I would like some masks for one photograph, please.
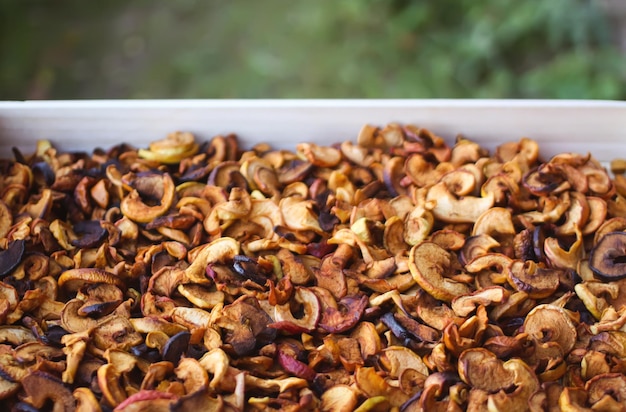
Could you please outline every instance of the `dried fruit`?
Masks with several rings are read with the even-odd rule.
[[[100,410],[306,410],[370,411],[387,410],[620,410],[626,398],[626,185],[624,161],[611,164],[615,179],[589,154],[562,153],[543,161],[537,142],[527,138],[498,145],[493,154],[463,136],[451,145],[427,129],[394,123],[381,128],[367,124],[353,142],[324,146],[312,142],[294,144],[295,150],[275,150],[266,143],[243,149],[233,134],[198,143],[191,133],[175,132],[138,150],[126,144],[90,153],[62,153],[43,140],[32,155],[0,161],[0,397],[7,409]]]
[[[591,251],[590,256],[590,267],[597,275],[606,280],[619,279],[626,277],[626,232],[613,232],[604,235]]]

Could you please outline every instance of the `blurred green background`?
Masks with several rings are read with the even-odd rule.
[[[163,1],[141,0],[0,0],[0,99],[163,98],[341,98],[425,98],[436,97],[463,98],[571,98],[626,99],[626,66],[625,41],[626,0],[335,0],[179,0]]]

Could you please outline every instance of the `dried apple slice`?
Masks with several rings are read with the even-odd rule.
[[[96,397],[93,392],[89,388],[83,387],[79,387],[74,390],[73,394],[72,394],[76,402],[76,410],[83,412],[97,412],[101,411],[101,408]]]
[[[175,195],[175,185],[170,175],[166,173],[159,177],[158,181],[149,183],[151,185],[160,185],[162,192],[162,196],[158,199],[159,203],[153,206],[146,204],[141,198],[139,190],[135,189],[121,200],[120,209],[123,215],[136,222],[143,223],[147,223],[166,213],[172,205]]]
[[[301,143],[296,146],[297,152],[313,164],[320,167],[335,167],[342,159],[342,154],[340,150],[330,147],[319,146],[313,143]]]
[[[475,310],[477,306],[481,305],[486,306],[493,304],[499,304],[506,300],[508,296],[508,292],[503,288],[499,286],[490,286],[492,287],[487,287],[474,292],[468,295],[459,296],[452,300],[451,305],[452,309],[458,316],[465,317],[467,316]]]
[[[409,397],[399,388],[391,385],[384,378],[377,374],[375,369],[371,367],[361,367],[356,369],[355,377],[356,383],[359,389],[369,398],[377,397],[380,396],[385,397],[391,406],[399,407],[408,401]]]
[[[616,280],[626,277],[626,232],[612,232],[603,236],[591,250],[589,264],[594,273],[606,280]]]
[[[489,193],[484,197],[467,196],[458,198],[450,191],[445,183],[441,182],[431,187],[428,192],[426,199],[427,202],[434,202],[435,206],[432,208],[432,212],[436,218],[446,222],[459,223],[473,223],[477,221],[480,216],[494,205],[494,197],[493,193]]]
[[[463,381],[472,386],[473,390],[484,391],[486,396],[479,401],[474,397],[475,403],[470,400],[469,407],[480,408],[487,408],[497,410],[528,410],[528,398],[539,388],[539,382],[531,368],[520,359],[513,359],[503,362],[492,353],[482,348],[473,348],[465,351],[460,355],[458,363],[459,375]]]
[[[607,373],[595,376],[585,383],[585,388],[588,392],[589,399],[588,400],[594,410],[623,410],[626,399],[626,377],[620,373]]]
[[[381,362],[386,365],[387,368],[391,377],[395,379],[399,378],[406,369],[412,369],[425,376],[429,376],[429,371],[427,367],[420,356],[413,351],[405,347],[397,346],[389,346],[382,351]]]
[[[145,410],[149,410],[155,412],[169,412],[171,407],[179,398],[174,394],[167,392],[152,390],[142,390],[130,396],[122,402],[117,405],[115,409],[116,412],[132,412]]]
[[[576,327],[564,309],[554,305],[543,304],[535,307],[529,312],[524,321],[524,332],[537,342],[556,342],[560,347],[563,354],[568,354],[572,349],[576,343],[577,335]]]
[[[56,377],[48,373],[40,371],[35,371],[23,378],[21,383],[26,394],[28,402],[36,408],[43,408],[46,403],[51,400],[53,404],[53,411],[57,412],[69,412],[75,410],[75,403],[71,391]]]
[[[454,261],[451,253],[432,242],[423,242],[411,248],[409,259],[409,267],[412,275],[417,283],[428,293],[437,299],[449,302],[458,296],[466,294],[471,292],[471,288],[466,284],[455,281],[447,277],[454,269],[452,266]]]
[[[153,142],[149,146],[149,150],[143,149],[138,149],[138,155],[142,158],[149,160],[167,164],[174,164],[178,163],[183,159],[190,157],[196,154],[199,149],[199,145],[195,143],[195,138],[191,133],[185,132],[177,132],[169,134],[165,139]]]
[[[317,295],[310,289],[302,287],[296,287],[292,298],[299,304],[303,306],[303,316],[297,319],[291,312],[290,304],[278,305],[274,306],[274,315],[275,323],[270,325],[271,327],[288,330],[293,329],[304,331],[313,331],[317,326],[320,319],[321,311],[321,307]]]
[[[550,268],[550,269],[538,266],[535,262],[528,260],[524,262],[518,260],[510,262],[512,263],[506,270],[508,273],[508,281],[512,287],[521,292],[527,293],[530,298],[535,299],[545,298],[553,294],[560,284],[560,273],[564,271],[562,269]]]
[[[336,385],[324,392],[321,397],[321,410],[325,411],[348,412],[354,411],[358,401],[357,394],[353,388],[347,385]]]
[[[439,181],[445,183],[446,186],[449,192],[456,196],[466,196],[470,195],[475,191],[476,185],[476,177],[472,172],[459,168],[447,173],[441,177]]]
[[[85,285],[91,284],[104,283],[114,285],[121,289],[126,289],[126,286],[122,278],[104,270],[95,268],[80,268],[76,269],[71,269],[62,273],[58,280],[58,285],[68,291],[73,292],[77,291]]]

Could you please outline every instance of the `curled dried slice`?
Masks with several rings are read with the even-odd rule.
[[[564,309],[554,305],[543,304],[537,306],[530,311],[526,317],[524,323],[524,332],[537,342],[556,342],[559,346],[563,354],[569,353],[575,345],[577,336],[576,327]]]
[[[450,191],[445,183],[441,182],[431,187],[428,192],[426,200],[436,203],[431,212],[439,219],[446,222],[461,223],[472,223],[477,221],[479,217],[494,205],[494,197],[493,193],[489,193],[484,197],[467,196],[458,198]]]
[[[565,269],[576,269],[585,252],[583,242],[583,237],[581,231],[576,228],[576,237],[575,239],[568,249],[561,246],[558,238],[552,237],[546,238],[544,242],[544,252],[547,259],[551,264],[552,266]]]
[[[138,151],[138,155],[145,159],[167,164],[174,164],[178,163],[183,159],[188,158],[197,153],[199,149],[199,145],[195,143],[195,138],[191,133],[185,132],[170,133],[165,139],[153,142],[149,146],[149,150],[141,149]]]
[[[507,209],[499,207],[493,207],[481,214],[476,221],[472,229],[472,236],[488,235],[494,238],[499,238],[503,235],[511,235],[516,233],[513,222],[511,212]]]
[[[320,319],[321,309],[320,303],[316,294],[310,289],[302,287],[296,287],[292,300],[297,304],[302,305],[303,316],[295,318],[291,311],[290,303],[274,306],[274,315],[275,323],[270,325],[271,327],[278,328],[290,331],[313,331],[317,326]]]
[[[342,154],[340,150],[330,147],[325,147],[319,146],[313,143],[301,143],[296,146],[296,151],[308,160],[308,161],[317,166],[324,167],[335,167],[342,159]]]
[[[280,209],[282,213],[284,221],[288,228],[298,231],[312,231],[316,233],[324,233],[320,226],[319,220],[314,211],[314,206],[313,202],[303,199],[299,199],[295,197],[288,197],[280,200]]]
[[[597,197],[587,197],[587,201],[590,210],[588,219],[586,224],[581,228],[583,235],[590,235],[596,233],[605,221],[607,214],[607,204],[605,200],[601,198]]]
[[[100,412],[101,408],[95,395],[91,389],[84,387],[79,387],[74,390],[73,395],[76,402],[76,410],[83,412]]]
[[[260,307],[257,300],[253,298],[241,298],[231,304],[224,307],[220,313],[218,318],[216,324],[227,332],[224,341],[237,355],[242,356],[250,354],[257,346],[261,346],[274,341],[276,334],[276,330],[268,327],[272,321],[271,317],[265,312]]]
[[[478,305],[487,306],[491,304],[499,304],[506,300],[508,293],[504,288],[497,286],[490,286],[474,292],[468,295],[459,296],[452,300],[451,305],[454,312],[459,316],[466,317],[475,310]]]
[[[356,370],[355,376],[355,380],[358,387],[368,398],[372,398],[380,396],[385,398],[391,406],[399,407],[409,400],[409,396],[403,392],[400,388],[393,386],[386,380],[376,373],[375,369],[370,367],[361,367]]]
[[[66,331],[73,332],[82,332],[90,330],[97,325],[97,321],[91,317],[81,316],[78,312],[83,305],[83,301],[79,299],[72,299],[66,303],[60,313],[61,319],[61,324]]]
[[[344,157],[356,164],[364,167],[368,167],[374,160],[372,156],[370,156],[367,149],[359,145],[356,145],[349,141],[345,141],[341,143],[340,149]]]
[[[507,272],[513,261],[510,257],[499,253],[486,253],[473,259],[465,265],[465,270],[471,273],[475,274],[475,282],[478,287],[483,287],[492,286],[498,284],[505,284],[507,281]]]
[[[134,189],[120,201],[120,209],[123,215],[136,222],[143,223],[147,223],[166,213],[172,205],[176,194],[175,185],[171,177],[167,172],[155,179],[151,179],[150,185],[160,185],[162,193],[161,197],[157,199],[158,204],[152,206],[145,203],[142,199],[139,190]],[[152,186],[150,186],[151,190],[157,190]]]
[[[202,284],[209,283],[206,275],[206,271],[209,264],[218,262],[222,263],[228,260],[232,260],[240,251],[240,244],[235,239],[227,237],[222,237],[208,244],[201,246],[192,252],[193,257],[189,257],[192,261],[191,265],[184,271],[185,276],[190,282]]]
[[[209,384],[210,388],[217,388],[227,376],[229,365],[229,358],[223,350],[219,348],[215,348],[203,355],[199,362],[201,366],[202,366],[213,376]]]
[[[465,170],[459,168],[445,174],[439,181],[442,182],[446,185],[449,191],[456,196],[466,196],[472,194],[476,187],[476,178],[474,174],[469,171]]]
[[[19,297],[16,289],[12,286],[5,283],[0,282],[0,297],[5,303],[6,309],[13,311],[17,306],[19,302]]]
[[[459,375],[463,381],[470,385],[474,394],[469,396],[469,407],[476,408],[475,410],[485,409],[500,410],[529,410],[528,399],[539,387],[539,382],[532,369],[520,359],[511,359],[503,363],[494,354],[483,348],[471,348],[460,354],[458,362]]]
[[[119,379],[120,377],[114,365],[112,364],[107,364],[101,366],[97,371],[98,384],[105,400],[110,406],[115,407],[125,401],[127,397],[127,394],[120,384]]]
[[[169,336],[175,335],[186,330],[185,326],[170,322],[164,319],[152,316],[145,316],[140,318],[131,318],[130,321],[136,331],[140,333],[162,332]]]
[[[539,299],[547,297],[553,294],[559,286],[561,269],[551,269],[540,267],[532,261],[513,261],[508,268],[508,279],[511,285],[518,291],[527,293],[530,298]]]
[[[595,274],[607,280],[616,280],[626,277],[626,232],[612,232],[603,236],[596,244],[591,251],[589,263],[591,268]]]
[[[306,364],[297,359],[292,356],[286,351],[282,349],[279,349],[278,357],[278,361],[282,368],[289,373],[298,377],[305,379],[309,381],[313,381],[316,376],[316,372]]]
[[[196,284],[182,284],[177,287],[177,291],[197,307],[204,309],[210,309],[221,303],[223,303],[225,298],[225,293],[222,291],[210,291],[204,286]]]
[[[263,193],[270,196],[279,194],[281,187],[277,174],[273,167],[268,162],[261,158],[256,157],[252,157],[247,159],[241,164],[240,171],[248,183],[249,187],[253,190],[259,190]]]
[[[487,234],[483,234],[481,235],[471,236],[466,239],[460,253],[460,257],[466,264],[481,256],[488,254],[493,249],[500,246],[499,242]]]
[[[388,366],[390,376],[394,378],[399,378],[406,369],[411,369],[416,371],[425,376],[429,376],[429,370],[419,355],[418,355],[413,351],[405,347],[397,346],[389,346],[382,351],[381,361]]]
[[[354,411],[355,408],[358,402],[357,393],[353,388],[347,385],[336,385],[322,393],[321,401],[321,410],[326,411],[349,412]]]
[[[101,269],[93,268],[79,268],[77,269],[71,269],[62,273],[58,280],[58,285],[68,291],[72,292],[76,292],[85,285],[91,284],[104,283],[114,285],[121,289],[125,289],[126,285],[123,279],[111,273]]]
[[[186,394],[191,394],[206,389],[209,384],[209,378],[207,372],[196,359],[190,358],[182,358],[174,372],[178,379],[182,380]]]
[[[36,371],[31,373],[22,379],[21,383],[27,395],[27,401],[36,408],[43,408],[46,403],[50,400],[53,404],[53,410],[56,412],[69,412],[75,410],[75,403],[71,391],[57,378],[45,372],[40,371]]]
[[[22,326],[12,325],[2,325],[0,328],[0,343],[8,343],[15,346],[28,342],[35,341],[37,337],[30,330]]]
[[[405,403],[402,407],[415,408],[419,408],[424,411],[437,410],[446,410],[459,408],[459,404],[466,402],[466,399],[452,399],[452,388],[461,383],[457,374],[450,371],[445,372],[437,372],[428,376],[424,383],[424,388],[422,393],[414,396]]]
[[[122,303],[124,297],[122,292],[118,287],[113,284],[103,283],[97,283],[86,286],[84,292],[80,290],[76,297],[84,301],[83,305],[79,308],[78,313],[79,315],[84,316],[101,317],[110,313]]]
[[[116,412],[132,412],[146,410],[157,412],[163,412],[170,411],[170,407],[179,399],[176,395],[168,392],[153,390],[142,390],[130,396],[117,405],[114,410]]]
[[[344,297],[338,304],[339,308],[327,307],[323,312],[319,326],[330,333],[342,333],[354,327],[358,322],[368,304],[368,300],[367,296],[361,296],[360,298],[354,297]]]
[[[400,194],[406,194],[406,189],[401,185],[402,180],[405,175],[404,168],[405,158],[398,156],[394,156],[386,162],[383,171],[383,179],[390,194],[394,197],[398,196]]]
[[[93,345],[101,350],[112,349],[130,350],[130,348],[139,344],[143,341],[142,336],[136,332],[128,318],[118,315],[116,315],[99,322],[93,331],[92,336]]]
[[[419,243],[427,238],[431,231],[435,220],[432,212],[421,206],[417,206],[409,213],[404,222],[403,241],[412,246]]]
[[[620,373],[608,373],[595,376],[585,383],[585,388],[588,392],[589,399],[588,400],[591,405],[593,405],[593,409],[600,410],[623,410],[626,399],[626,377]]]
[[[411,248],[409,259],[409,267],[412,275],[415,280],[424,290],[437,299],[449,302],[458,296],[466,294],[471,292],[471,288],[466,284],[452,280],[448,277],[456,269],[453,268],[454,260],[451,253],[434,243],[428,242],[423,242]]]

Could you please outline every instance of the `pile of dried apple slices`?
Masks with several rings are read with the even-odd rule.
[[[452,144],[428,130],[410,125],[364,126],[354,142],[347,141],[328,146],[300,142],[293,150],[277,150],[264,143],[243,149],[234,134],[200,142],[190,133],[176,132],[141,149],[125,143],[87,153],[57,151],[49,141],[40,141],[32,154],[15,153],[15,159],[0,159],[0,407],[9,410],[100,411],[275,410],[286,411],[623,410],[626,399],[626,188],[625,161],[612,162],[612,175],[590,154],[562,153],[545,160],[536,141],[526,138],[502,144],[492,153],[462,136]]]

